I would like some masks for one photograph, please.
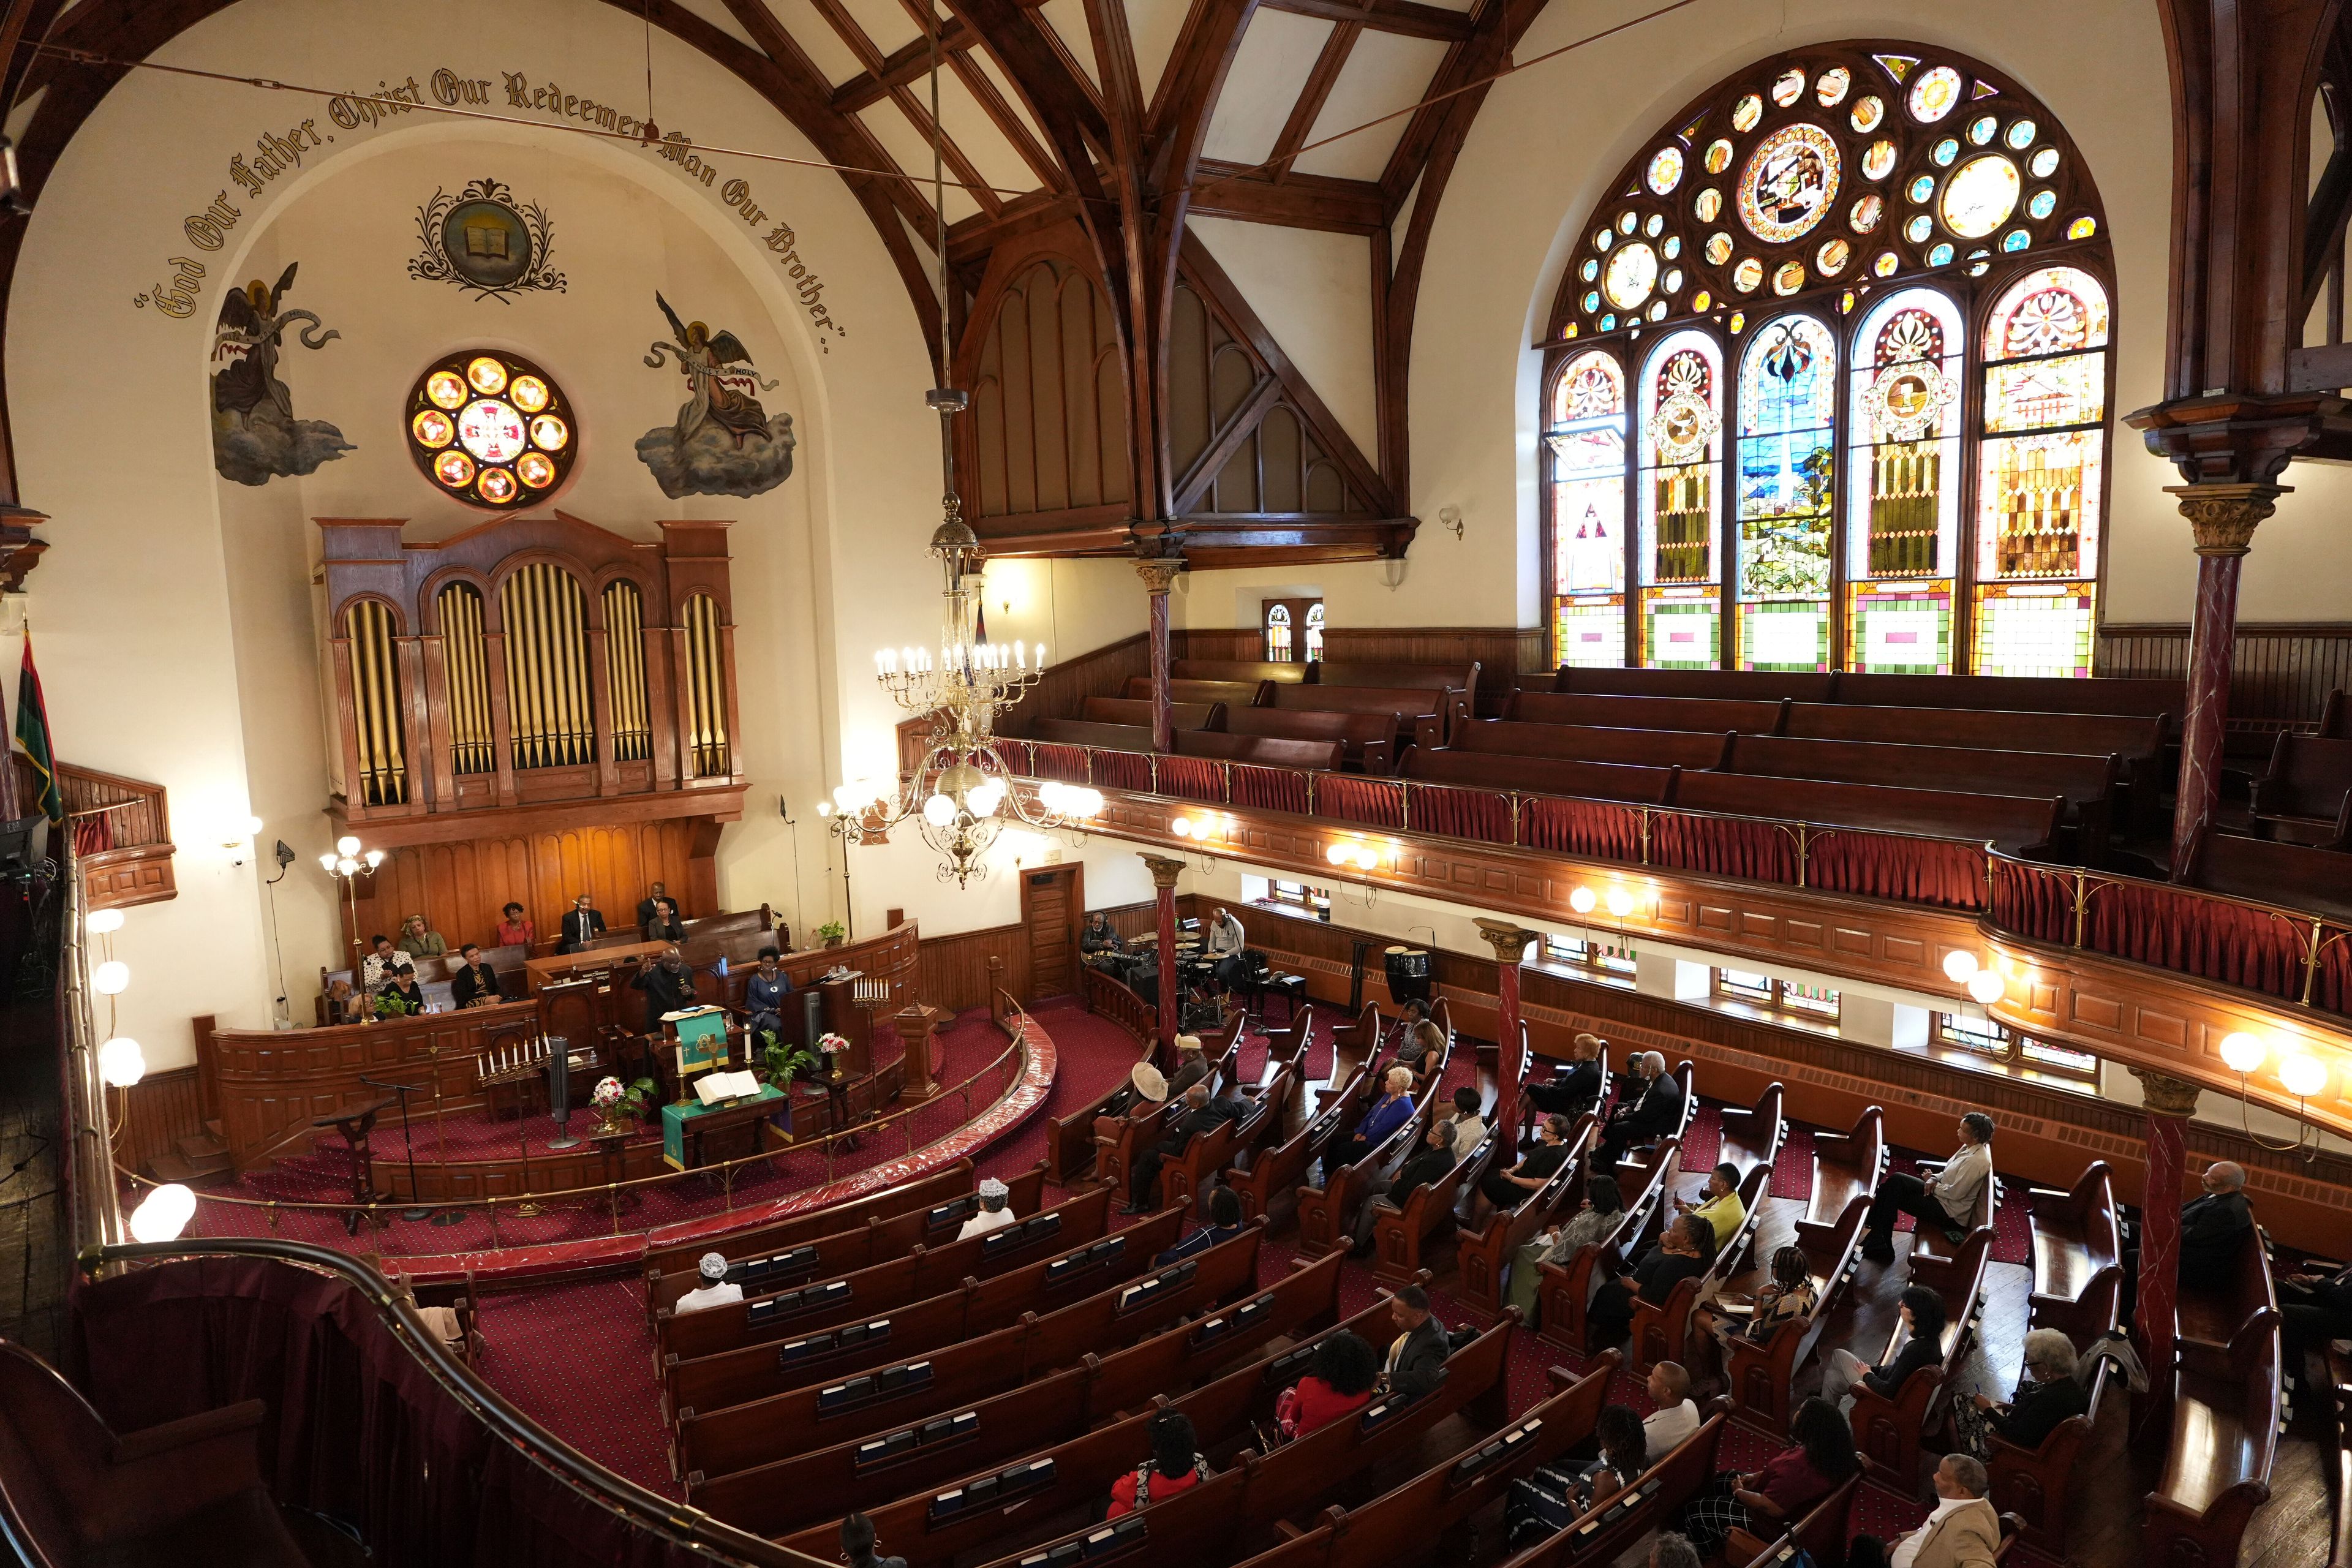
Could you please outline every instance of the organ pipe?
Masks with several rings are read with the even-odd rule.
[[[650,757],[650,727],[646,679],[642,597],[635,583],[618,579],[606,586],[602,595],[606,633],[607,679],[611,694],[614,757],[621,761],[644,761]]]
[[[576,579],[557,565],[543,562],[528,563],[510,575],[500,590],[501,612],[506,626],[507,674],[514,766],[519,769],[582,765],[593,761],[594,753],[584,596]]]
[[[725,713],[724,652],[716,603],[709,595],[697,594],[686,600],[689,700],[689,729],[693,770],[695,776],[725,776],[731,772]]]
[[[386,606],[373,600],[360,600],[346,610],[344,633],[350,647],[358,765],[357,792],[364,805],[382,805],[406,804],[405,763],[392,617]]]
[[[448,694],[448,722],[454,773],[480,774],[495,772],[494,739],[480,594],[468,584],[447,584],[437,595],[438,617],[442,631],[444,674]]]

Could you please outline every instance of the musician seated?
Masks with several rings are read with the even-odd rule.
[[[982,1180],[977,1189],[980,1209],[963,1222],[955,1239],[961,1241],[987,1235],[1017,1223],[1017,1217],[1009,1208],[1009,1187],[998,1178],[989,1177]]]
[[[763,947],[759,953],[757,969],[747,978],[745,996],[748,1032],[755,1038],[764,1033],[781,1037],[782,1000],[794,989],[789,975],[781,969],[780,952],[776,947]]]
[[[674,1305],[673,1312],[678,1315],[739,1302],[744,1299],[741,1284],[726,1280],[729,1265],[724,1256],[714,1251],[703,1255],[698,1261],[698,1273],[702,1282],[699,1287],[682,1295]]]
[[[642,940],[682,942],[686,938],[682,923],[677,918],[674,903],[667,898],[658,898],[653,900],[653,912],[639,925]]]
[[[481,960],[481,951],[478,943],[467,942],[460,949],[461,965],[454,973],[451,980],[453,1000],[459,1009],[496,1004],[503,1000],[496,973]]]
[[[572,909],[562,917],[558,952],[569,953],[580,951],[593,939],[606,932],[606,922],[602,911],[593,908],[591,895],[583,892],[576,896]]]
[[[527,949],[536,942],[535,925],[526,915],[523,904],[510,900],[503,906],[500,919],[497,926],[497,942],[501,946],[519,946]]]
[[[1110,925],[1107,912],[1097,911],[1090,917],[1080,939],[1081,951],[1090,963],[1104,956],[1120,954],[1125,949],[1124,941]]]
[[[694,974],[676,945],[666,949],[656,963],[642,968],[631,983],[632,988],[646,992],[645,1034],[655,1035],[661,1033],[663,1015],[693,1006],[697,1000]]]
[[[425,1011],[425,1000],[423,990],[416,981],[413,965],[403,962],[394,969],[392,982],[377,994],[374,1000],[374,1014],[379,1019],[420,1015]]]

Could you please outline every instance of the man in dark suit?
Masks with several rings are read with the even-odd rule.
[[[1628,1104],[1621,1094],[1619,1109],[1613,1112],[1599,1143],[1594,1169],[1601,1173],[1612,1172],[1627,1147],[1646,1143],[1669,1134],[1680,1124],[1683,1110],[1683,1090],[1678,1081],[1666,1073],[1664,1058],[1657,1052],[1637,1055],[1631,1067],[1644,1085],[1643,1090]]]
[[[656,918],[657,911],[657,905],[667,899],[666,884],[660,880],[651,883],[647,896],[637,906],[636,923],[641,928]]]
[[[591,895],[583,893],[576,896],[572,909],[562,917],[558,952],[567,953],[581,951],[591,939],[604,933],[607,925],[601,911],[593,908]]]
[[[1419,1285],[1407,1285],[1391,1297],[1391,1321],[1398,1332],[1388,1352],[1381,1382],[1388,1393],[1417,1397],[1428,1394],[1446,1381],[1449,1346],[1445,1331],[1431,1314],[1427,1295]]]
[[[632,987],[646,992],[646,1035],[660,1035],[663,1015],[692,1006],[697,999],[693,973],[675,946],[666,950],[656,963],[642,969],[632,982]]]
[[[1542,1113],[1578,1116],[1597,1103],[1605,1086],[1598,1058],[1602,1043],[1598,1037],[1581,1031],[1573,1037],[1570,1050],[1571,1069],[1548,1082],[1528,1082],[1524,1091],[1534,1109]]]
[[[2242,1166],[2231,1162],[2217,1162],[2208,1167],[2201,1179],[2202,1194],[2183,1205],[2180,1220],[2179,1272],[2182,1279],[2204,1278],[2228,1268],[2239,1259],[2244,1237],[2252,1227],[2251,1205],[2244,1192],[2245,1173]]]
[[[1182,1108],[1174,1113],[1164,1133],[1155,1145],[1139,1155],[1130,1174],[1129,1200],[1121,1212],[1130,1215],[1143,1213],[1165,1160],[1182,1154],[1195,1136],[1204,1135],[1225,1121],[1238,1119],[1247,1111],[1237,1100],[1213,1100],[1207,1082],[1196,1082],[1184,1091]]]
[[[2330,1273],[2306,1271],[2283,1277],[2277,1284],[2284,1371],[2289,1383],[2300,1388],[2308,1383],[2307,1357],[2314,1351],[2324,1352],[2331,1341],[2352,1337],[2352,1267]]]

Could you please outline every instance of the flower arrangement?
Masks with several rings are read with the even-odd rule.
[[[628,1111],[634,1111],[641,1116],[656,1087],[652,1079],[640,1079],[635,1084],[625,1086],[617,1077],[607,1075],[595,1084],[590,1094],[590,1105],[599,1118],[601,1131],[610,1132],[622,1131]]]

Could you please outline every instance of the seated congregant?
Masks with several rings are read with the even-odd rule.
[[[359,976],[362,987],[372,989],[389,984],[395,968],[407,960],[386,935],[377,933],[372,937],[372,951],[362,959]]]
[[[1154,1268],[1166,1267],[1241,1236],[1243,1218],[1240,1198],[1230,1187],[1221,1184],[1212,1189],[1208,1197],[1209,1224],[1198,1227],[1174,1246],[1160,1252],[1154,1258]]]
[[[1942,1297],[1929,1288],[1915,1285],[1905,1289],[1899,1299],[1899,1317],[1909,1336],[1892,1363],[1882,1365],[1867,1363],[1843,1348],[1832,1349],[1822,1377],[1822,1396],[1842,1408],[1857,1383],[1883,1396],[1893,1399],[1914,1371],[1940,1364],[1942,1358],[1942,1334],[1947,1323],[1947,1311]]]
[[[1539,1112],[1579,1116],[1597,1103],[1605,1087],[1598,1058],[1603,1042],[1593,1034],[1580,1032],[1573,1037],[1570,1052],[1570,1070],[1548,1081],[1530,1080],[1523,1090],[1530,1104]]]
[[[1151,1422],[1150,1430],[1152,1458],[1114,1483],[1107,1518],[1116,1519],[1191,1489],[1213,1473],[1198,1451],[1195,1430],[1190,1418],[1179,1411],[1165,1411]]]
[[[1017,1223],[1017,1217],[1009,1207],[1009,1187],[1002,1181],[994,1177],[982,1179],[977,1189],[979,1210],[964,1220],[955,1239],[961,1241],[990,1234]]]
[[[876,1527],[868,1515],[854,1511],[844,1519],[840,1528],[841,1559],[846,1568],[907,1568],[906,1559],[900,1556],[880,1556]]]
[[[791,978],[781,969],[781,954],[775,947],[764,947],[759,952],[757,968],[747,979],[745,995],[748,1031],[756,1038],[763,1034],[780,1036],[782,1028],[782,1013],[784,998],[794,991]]]
[[[1143,1213],[1165,1160],[1181,1155],[1195,1137],[1205,1135],[1226,1121],[1239,1119],[1247,1110],[1237,1100],[1213,1100],[1207,1082],[1196,1082],[1184,1091],[1182,1106],[1172,1113],[1160,1140],[1136,1158],[1129,1180],[1129,1200],[1121,1212],[1130,1215]]]
[[[1175,1040],[1179,1065],[1168,1079],[1169,1097],[1181,1097],[1194,1085],[1208,1079],[1213,1069],[1205,1056],[1204,1043],[1197,1035],[1179,1035]]]
[[[1714,1228],[1718,1249],[1730,1242],[1746,1220],[1746,1210],[1738,1190],[1740,1173],[1737,1166],[1727,1163],[1717,1165],[1708,1174],[1704,1197],[1697,1203],[1677,1196],[1675,1201],[1677,1213],[1696,1214],[1707,1220]]]
[[[1403,1005],[1404,1031],[1395,1057],[1396,1064],[1412,1068],[1417,1075],[1428,1069],[1444,1057],[1444,1031],[1431,1019],[1427,1004],[1418,999],[1411,999]]]
[[[1307,1373],[1279,1397],[1276,1409],[1281,1430],[1286,1438],[1299,1437],[1362,1409],[1370,1402],[1381,1373],[1381,1355],[1368,1341],[1344,1329],[1318,1342]]]
[[[1712,1225],[1695,1215],[1685,1215],[1665,1227],[1659,1239],[1629,1273],[1613,1279],[1601,1288],[1588,1308],[1588,1344],[1595,1351],[1622,1344],[1632,1328],[1636,1299],[1662,1308],[1676,1283],[1703,1276],[1711,1265],[1716,1252]]]
[[[1890,1568],[1992,1568],[2000,1544],[2000,1518],[1986,1495],[1990,1485],[1984,1465],[1965,1454],[1947,1454],[1932,1478],[1937,1504],[1922,1526],[1894,1542],[1885,1558]]]
[[[425,999],[412,965],[404,961],[393,969],[391,981],[376,994],[373,1011],[378,1018],[384,1018],[422,1015],[426,1009]]]
[[[1391,1321],[1397,1332],[1383,1361],[1382,1385],[1390,1392],[1410,1397],[1421,1397],[1443,1384],[1448,1374],[1449,1341],[1444,1328],[1432,1314],[1426,1291],[1417,1285],[1405,1285],[1391,1298]]]
[[[413,959],[444,956],[448,952],[446,942],[440,933],[428,930],[425,915],[413,912],[403,924],[401,936],[395,946]]]
[[[1507,1169],[1489,1169],[1479,1188],[1486,1200],[1498,1209],[1513,1209],[1549,1183],[1567,1161],[1570,1152],[1566,1140],[1570,1126],[1565,1115],[1548,1115],[1538,1130],[1537,1144]]]
[[[1854,1473],[1860,1465],[1850,1425],[1829,1402],[1814,1397],[1800,1406],[1791,1421],[1790,1435],[1796,1440],[1755,1472],[1718,1472],[1711,1488],[1682,1508],[1675,1525],[1703,1557],[1721,1548],[1733,1530],[1745,1530],[1769,1540],[1777,1537],[1806,1510]]]
[[[602,911],[593,908],[591,895],[583,892],[576,895],[572,907],[562,918],[559,952],[570,953],[581,951],[593,938],[604,934],[607,927]]]
[[[536,940],[535,924],[526,915],[523,904],[510,900],[504,905],[496,930],[498,945],[530,947]]]
[[[2027,1331],[2022,1343],[2025,1377],[2012,1402],[2003,1405],[1982,1393],[1953,1407],[1958,1447],[1980,1459],[1990,1458],[1989,1434],[2027,1450],[2035,1449],[2065,1420],[2089,1411],[2089,1392],[2076,1378],[2078,1359],[2072,1342],[2064,1332],[2053,1329],[2037,1329]]]
[[[503,1000],[495,971],[482,962],[480,946],[467,942],[460,949],[461,964],[452,975],[452,994],[455,1004],[459,1009],[495,1004]]]
[[[1485,1137],[1487,1130],[1483,1114],[1483,1100],[1475,1088],[1465,1084],[1455,1089],[1453,1099],[1455,1113],[1444,1123],[1449,1131],[1453,1150],[1457,1159],[1466,1158]]]
[[[1622,1092],[1600,1139],[1595,1157],[1600,1169],[1613,1169],[1627,1149],[1664,1138],[1682,1123],[1684,1096],[1681,1082],[1667,1073],[1665,1058],[1657,1051],[1638,1054],[1630,1064],[1631,1074],[1641,1086],[1639,1094]]]
[[[727,1280],[729,1263],[722,1254],[713,1251],[702,1255],[697,1267],[700,1282],[698,1288],[680,1296],[673,1310],[677,1314],[709,1309],[743,1300],[741,1284]]]
[[[1702,1423],[1696,1403],[1690,1395],[1692,1379],[1684,1365],[1673,1361],[1661,1361],[1653,1365],[1645,1383],[1645,1391],[1655,1407],[1643,1424],[1648,1463],[1656,1464],[1684,1440],[1696,1433]]]
[[[1427,1129],[1421,1147],[1390,1176],[1375,1174],[1367,1184],[1352,1228],[1352,1255],[1360,1257],[1370,1254],[1378,1215],[1371,1199],[1384,1196],[1391,1205],[1402,1207],[1413,1193],[1443,1178],[1456,1163],[1447,1121],[1433,1121]]]
[[[1585,1198],[1577,1213],[1567,1223],[1523,1243],[1510,1264],[1508,1303],[1521,1309],[1521,1321],[1531,1330],[1539,1325],[1538,1293],[1541,1264],[1567,1265],[1585,1247],[1595,1245],[1614,1232],[1623,1220],[1624,1200],[1615,1175],[1598,1172],[1588,1178]],[[1596,1289],[1605,1278],[1596,1269],[1591,1284]]]
[[[653,900],[654,908],[650,917],[641,923],[640,932],[642,940],[682,942],[685,939],[685,930],[676,912],[675,905],[665,897]]]
[[[2277,1293],[2282,1323],[2283,1372],[2289,1387],[2303,1387],[2308,1379],[2308,1358],[2315,1351],[2323,1352],[2332,1341],[2352,1337],[2352,1267],[2328,1273],[2305,1269],[2278,1279]]]
[[[1906,1213],[1942,1232],[1955,1245],[1964,1239],[1977,1215],[1987,1183],[1992,1179],[1991,1142],[1995,1127],[1990,1116],[1974,1110],[1960,1118],[1960,1147],[1948,1162],[1924,1177],[1898,1172],[1881,1181],[1869,1211],[1861,1255],[1873,1261],[1886,1263],[1894,1261],[1893,1234],[1897,1215]]]
[[[1412,1093],[1412,1075],[1408,1068],[1390,1068],[1383,1079],[1383,1092],[1365,1112],[1339,1153],[1342,1163],[1350,1163],[1368,1154],[1412,1117],[1414,1108]]]
[[[2203,1192],[2182,1207],[2179,1248],[2179,1271],[2183,1279],[2200,1279],[2237,1262],[2244,1235],[2253,1227],[2250,1202],[2245,1193],[2246,1174],[2243,1167],[2232,1162],[2217,1162],[2208,1167],[2201,1180]]]
[[[665,883],[657,880],[651,883],[646,897],[639,901],[636,910],[636,923],[642,927],[656,918],[658,905],[668,899]]]

